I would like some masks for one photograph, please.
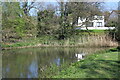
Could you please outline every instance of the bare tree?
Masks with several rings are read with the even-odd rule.
[[[25,15],[29,15],[29,11],[33,8],[36,8],[34,4],[36,0],[32,1],[34,2],[29,2],[28,0],[26,2],[22,2],[22,7],[25,14]]]

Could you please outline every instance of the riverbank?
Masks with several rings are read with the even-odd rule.
[[[60,72],[59,75],[54,76],[53,78],[118,78],[120,73],[120,68],[119,70],[120,65],[119,62],[120,62],[118,58],[118,50],[120,53],[120,50],[116,49],[110,49],[110,50],[99,53],[96,53],[88,56],[83,60],[79,60],[81,61],[72,64],[66,69]]]
[[[32,44],[31,46],[31,43],[26,45],[24,45],[25,44],[27,43],[23,43],[23,45],[22,44],[20,43],[16,43],[8,45],[4,44],[6,45],[2,44],[2,49],[1,47],[2,50],[15,49],[29,48],[45,47],[61,47],[66,48],[67,47],[71,47],[84,48],[85,47],[86,48],[91,47],[95,48],[93,47],[99,47],[97,48],[102,47],[115,47],[119,44],[115,43],[115,45],[108,45],[110,44],[106,45],[107,44],[102,45],[100,44],[96,45],[94,44],[90,45],[84,44],[70,45],[48,45],[37,43],[39,44]]]
[[[97,33],[89,35],[87,33],[79,34],[72,36],[69,38],[67,38],[63,40],[59,40],[57,39],[52,36],[44,36],[37,38],[30,38],[23,40],[22,40],[18,42],[3,42],[1,43],[2,49],[9,49],[24,48],[28,48],[32,47],[30,48],[39,47],[113,47],[118,46],[118,44],[114,39],[110,39],[112,38],[104,34],[102,34],[100,33],[99,32],[101,31],[98,31]],[[98,35],[98,34],[99,33],[100,34]]]

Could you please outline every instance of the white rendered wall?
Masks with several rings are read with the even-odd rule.
[[[104,16],[99,16],[103,18],[100,20],[98,19],[90,21],[91,22],[93,22],[93,26],[91,27],[97,27],[98,25],[97,21],[98,22],[101,22],[102,23],[100,27],[104,27],[104,23],[105,25],[104,20]],[[82,21],[80,17],[78,19],[78,26],[84,26],[82,27],[86,26],[81,24],[83,24],[84,21],[85,23],[86,19],[82,19]],[[94,18],[100,17],[98,16],[94,16]]]
[[[100,27],[104,27],[104,20],[95,20],[91,21],[93,22],[93,27],[97,27],[97,25],[98,27],[97,22],[101,22],[102,23]]]
[[[82,24],[84,23],[83,22],[87,21],[85,20],[87,19],[83,19],[81,20],[80,16],[78,19],[78,26],[86,26]]]

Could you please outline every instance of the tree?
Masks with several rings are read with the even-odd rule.
[[[100,3],[94,2],[73,2],[69,3],[69,8],[72,10],[70,11],[72,16],[73,21],[72,19],[72,23],[71,27],[72,27],[77,23],[78,17],[82,18],[86,18],[86,23],[93,19],[93,16],[96,15],[100,15],[101,13],[100,9],[99,8]],[[85,24],[85,23],[84,22],[84,24]]]
[[[3,39],[9,39],[11,36],[16,35],[16,37],[22,36],[23,35],[19,34],[19,31],[21,33],[25,30],[23,28],[25,24],[23,19],[21,18],[23,14],[22,9],[20,7],[18,2],[12,3],[14,2],[4,2],[2,5],[3,8],[2,15],[3,13],[2,18],[2,23],[3,35]],[[18,33],[18,35],[14,34],[17,33]],[[18,30],[19,29],[21,30]]]
[[[107,22],[109,18],[110,14],[110,12],[108,11],[106,11],[103,13],[105,17],[105,22]]]
[[[39,10],[37,14],[39,15],[37,15],[38,17],[37,16],[38,23],[38,27],[37,25],[38,29],[37,28],[38,32],[38,36],[43,35],[49,35],[47,34],[51,35],[54,34],[57,28],[57,22],[58,24],[57,19],[57,18],[55,14],[55,7],[52,5],[51,4],[47,5],[46,7],[43,7],[45,8],[41,10],[41,8],[40,10],[41,6],[38,10]]]
[[[29,16],[29,12],[32,8],[36,8],[34,4],[36,0],[33,0],[33,2],[29,2],[28,0],[25,2],[20,3],[22,4],[22,7],[25,15],[28,16]]]
[[[117,36],[118,45],[119,47],[118,47],[120,51],[120,15],[119,16],[120,12],[120,2],[117,4],[119,5],[118,8],[119,11],[118,16],[118,24],[116,30],[118,31],[116,31],[117,33],[116,38]]]
[[[92,20],[94,15],[98,14],[97,15],[103,14],[102,13],[100,10],[100,3],[96,2],[65,2],[61,1],[57,3],[59,4],[60,17],[60,27],[61,25],[60,29],[61,27],[60,31],[61,29],[60,33],[61,32],[60,36],[63,40],[65,37],[66,33],[68,33],[72,35],[75,31],[75,26],[77,23],[77,21],[79,17],[84,18],[86,18],[86,22],[82,24],[88,24],[90,20]]]
[[[22,39],[23,37],[27,37],[27,35],[31,34],[32,36],[35,32],[36,27],[35,29],[36,24],[35,26],[35,21],[33,17],[29,16],[24,14],[24,11],[20,6],[21,3],[19,2],[4,2],[2,5],[3,8],[2,15],[3,13],[2,18],[3,38],[1,38],[5,41],[6,40],[8,41],[13,40],[14,42],[14,38],[16,40]]]
[[[59,5],[60,15],[60,19],[59,23],[61,27],[59,29],[59,33],[58,38],[60,39],[64,39],[65,38],[66,28],[67,23],[66,25],[67,15],[67,11],[66,7],[67,9],[67,4],[61,1],[60,3],[59,1]]]

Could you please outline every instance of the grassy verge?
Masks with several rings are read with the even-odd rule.
[[[106,52],[93,54],[86,57],[85,59],[78,62],[74,63],[65,70],[61,71],[59,75],[54,76],[54,78],[118,78],[118,77],[120,73],[120,69],[117,69],[120,67],[120,63],[119,65],[120,61],[118,59],[118,51],[114,49],[112,49]]]
[[[85,35],[83,34],[88,34],[88,32],[92,35],[102,35],[109,32],[108,30],[101,30],[96,29],[92,30],[88,30],[90,31],[84,30],[76,30],[77,33],[81,34]]]
[[[84,31],[79,32],[81,31],[76,32],[76,34],[70,36],[70,37],[63,40],[59,40],[53,36],[47,35],[42,36],[37,38],[30,38],[24,39],[18,42],[2,42],[1,45],[3,49],[20,48],[35,47],[48,46],[46,47],[51,46],[49,47],[54,46],[64,46],[62,47],[66,46],[64,47],[69,46],[67,47],[73,46],[82,47],[93,46],[91,47],[95,46],[96,48],[96,46],[100,47],[98,46],[103,47],[104,45],[104,47],[108,46],[106,47],[111,46],[116,46],[117,44],[116,42],[112,41],[108,38],[107,39],[104,32],[106,31],[102,30],[92,30],[89,32],[93,35],[89,35],[88,32]],[[100,35],[101,33],[103,35]],[[99,35],[97,35],[98,33]]]

